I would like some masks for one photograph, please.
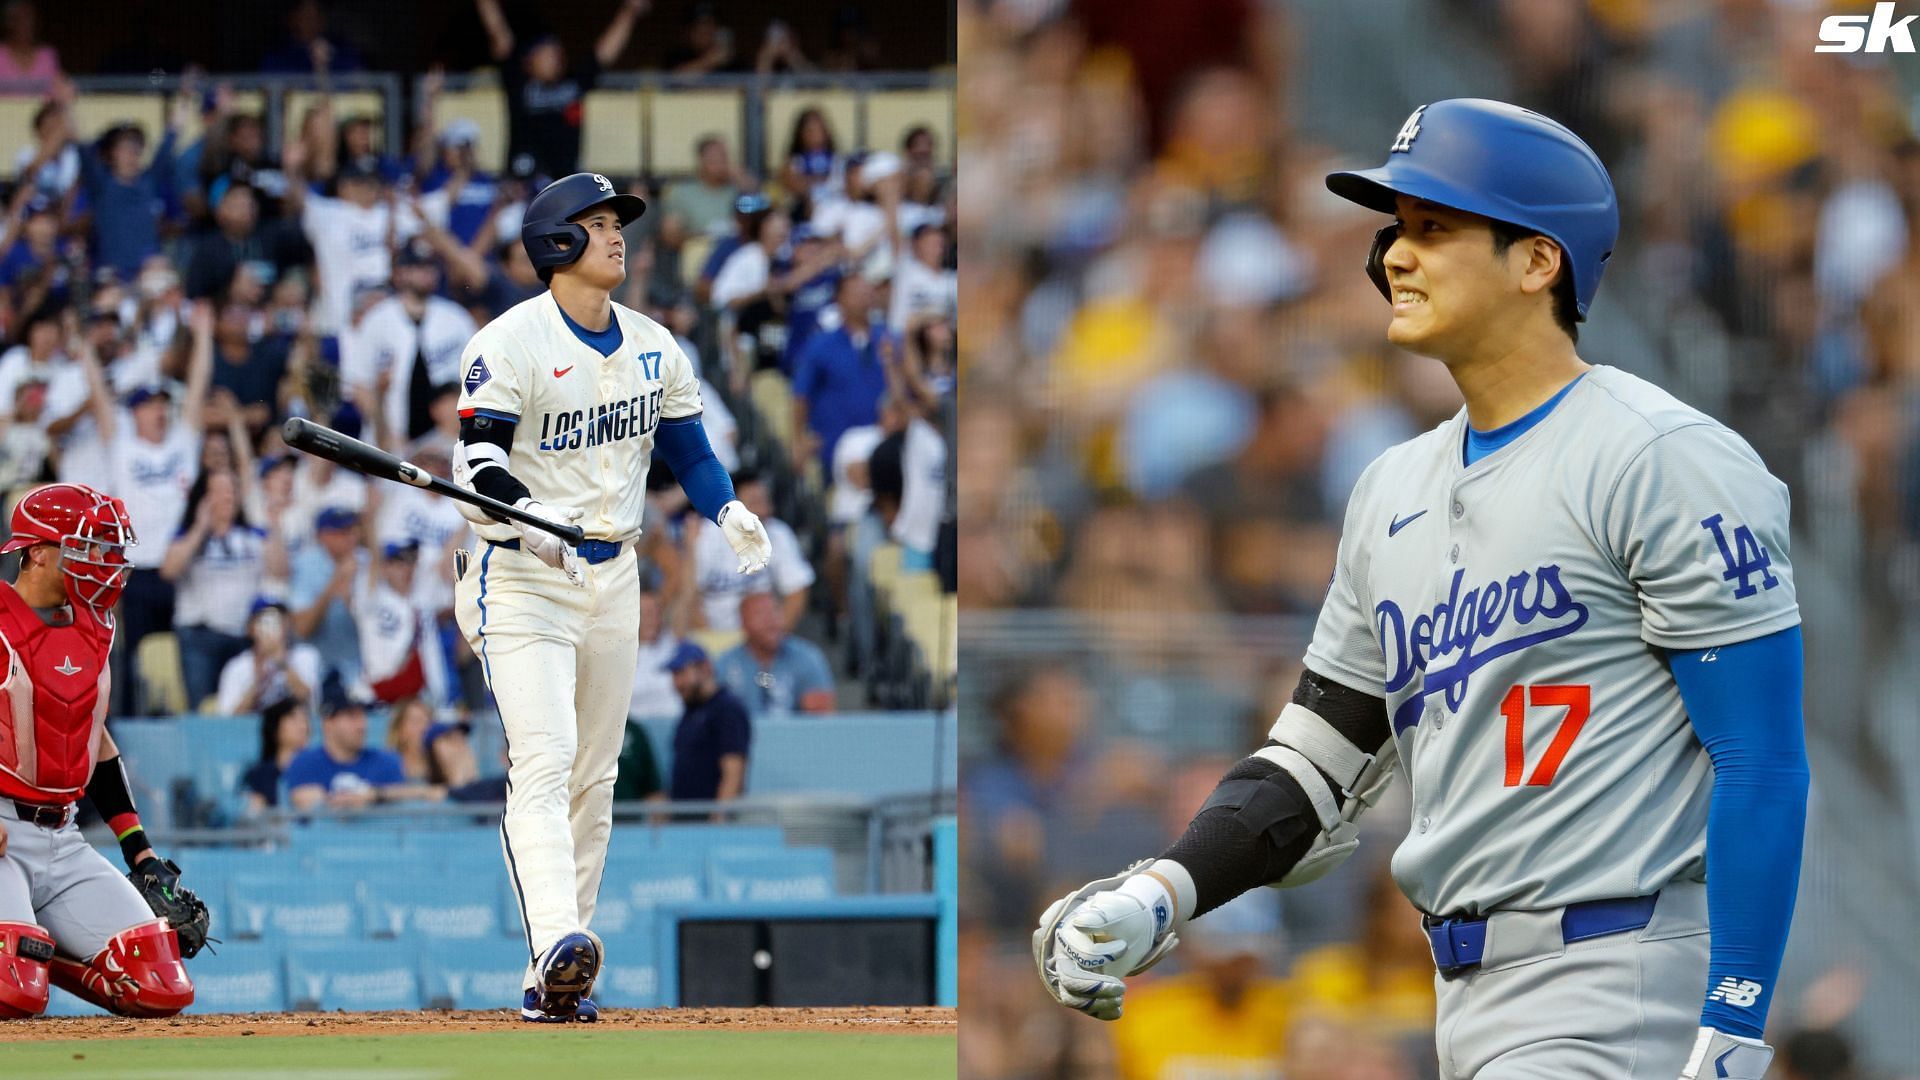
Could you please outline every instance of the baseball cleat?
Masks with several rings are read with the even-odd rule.
[[[602,961],[602,946],[598,938],[587,930],[565,935],[549,948],[538,965],[538,987],[528,989],[528,1004],[523,1005],[523,1020],[577,1020],[580,1006],[590,993]]]
[[[521,1019],[527,1022],[554,1023],[579,1022],[585,1023],[598,1022],[600,1015],[597,1005],[590,999],[581,997],[572,1013],[560,1012],[549,1013],[540,1009],[540,991],[530,988],[525,991]]]

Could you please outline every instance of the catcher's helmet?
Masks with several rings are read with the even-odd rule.
[[[126,558],[126,548],[137,542],[123,501],[79,484],[57,483],[40,486],[21,496],[12,513],[10,539],[0,549],[0,554],[46,543],[59,544],[69,599],[104,619],[124,588],[131,568]]]
[[[1564,125],[1532,111],[1497,101],[1469,98],[1442,100],[1416,109],[1397,133],[1385,164],[1376,169],[1331,173],[1325,181],[1333,193],[1383,213],[1395,213],[1395,195],[1404,195],[1514,225],[1549,237],[1562,248],[1575,286],[1579,319],[1584,320],[1618,235],[1618,205],[1609,174],[1595,153]],[[1399,230],[1394,224],[1378,232],[1367,270],[1384,295],[1390,292],[1382,260]]]
[[[569,220],[595,207],[608,203],[623,228],[641,216],[647,210],[644,200],[634,195],[617,193],[608,177],[595,173],[576,173],[557,180],[545,187],[529,202],[521,230],[521,238],[533,267],[537,269],[559,268],[572,264],[584,253],[587,241],[587,230]]]

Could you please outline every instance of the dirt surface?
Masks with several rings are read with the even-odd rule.
[[[29,1022],[0,1025],[0,1042],[132,1038],[174,1038],[251,1036],[376,1035],[530,1029],[519,1020],[517,1009],[492,1011],[218,1015],[177,1017],[163,1020],[133,1020],[114,1017],[45,1017]],[[825,1031],[951,1035],[957,1032],[956,1010],[949,1008],[872,1007],[868,1008],[713,1009],[707,1008],[640,1010],[603,1009],[601,1020],[588,1030],[656,1030]]]

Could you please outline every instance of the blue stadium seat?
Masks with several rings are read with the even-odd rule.
[[[622,898],[637,905],[649,905],[654,903],[697,901],[705,898],[707,873],[705,858],[696,855],[610,854],[602,880],[601,895]]]
[[[500,933],[501,908],[494,899],[497,894],[476,882],[474,888],[463,882],[452,888],[444,879],[390,879],[362,883],[366,899],[369,936],[377,937],[449,939],[492,938]]]
[[[423,946],[422,970],[426,1008],[495,1009],[519,1006],[527,957],[521,948],[503,945],[496,939],[481,944],[443,940],[427,942]]]
[[[634,904],[626,894],[614,889],[609,889],[604,882],[597,900],[590,927],[602,936],[627,933],[635,926],[649,921],[649,914],[645,906]]]
[[[784,834],[778,826],[757,826],[711,823],[674,823],[616,830],[610,845],[609,858],[642,852],[702,856],[719,847],[746,847],[779,848],[784,845]]]
[[[795,848],[775,852],[734,854],[717,853],[709,857],[710,895],[716,900],[730,902],[751,902],[825,899],[834,895],[834,869],[832,852],[824,848]]]
[[[283,949],[279,941],[251,942],[236,941],[221,944],[217,955],[205,953],[186,963],[195,987],[195,1001],[188,1011],[196,1014],[277,1012],[286,1011],[287,1003]]]
[[[230,915],[225,921],[225,928],[237,940],[272,938],[328,938],[345,940],[360,935],[363,920],[358,886],[353,882],[328,879],[297,880],[244,876],[233,879],[228,890]]]
[[[419,1009],[422,1005],[419,950],[404,943],[327,945],[311,942],[289,944],[287,962],[287,988],[290,1007],[296,1010],[335,1010],[359,1011]]]
[[[648,1008],[660,1006],[661,975],[657,961],[658,948],[652,918],[642,918],[635,927],[624,934],[596,928],[606,947],[606,967],[596,983],[593,998],[599,1005],[626,1008]]]

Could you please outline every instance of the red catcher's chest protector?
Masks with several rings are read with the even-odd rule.
[[[0,648],[6,668],[0,687],[0,795],[37,803],[62,804],[76,800],[91,777],[104,728],[110,676],[107,663],[113,633],[81,605],[70,605],[75,621],[68,626],[48,626],[11,586],[0,582]]]

